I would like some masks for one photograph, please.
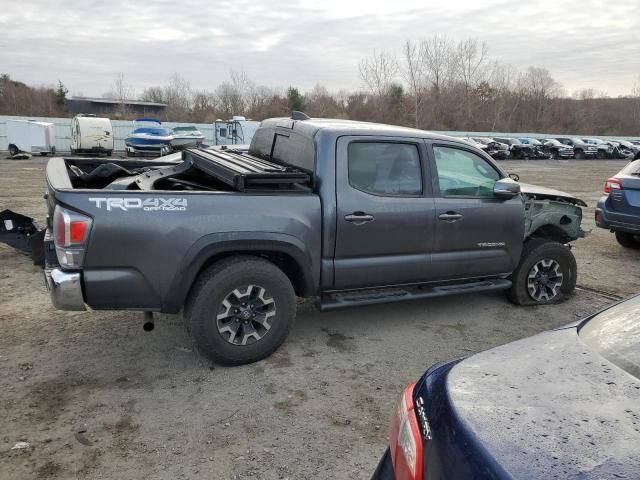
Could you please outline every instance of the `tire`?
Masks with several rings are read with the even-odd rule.
[[[577,267],[575,259],[569,248],[561,243],[541,238],[534,238],[526,241],[524,245],[520,263],[511,276],[512,286],[506,293],[509,300],[518,305],[540,305],[558,303],[564,301],[574,290],[577,278]],[[538,273],[541,277],[530,278],[530,275]],[[548,285],[539,286],[538,282]],[[532,287],[534,292],[529,292]]]
[[[106,152],[106,156],[108,157],[112,156],[113,150],[107,150]]]
[[[640,249],[640,235],[636,235],[631,233],[616,231],[615,233],[615,237],[618,243],[622,246],[626,248],[635,249]]]
[[[597,150],[596,157],[598,159],[604,159],[606,158],[606,154],[605,152],[601,150]]]
[[[585,159],[585,155],[583,150],[576,150],[574,153],[574,158],[580,160],[581,160]]]
[[[274,353],[286,339],[294,322],[296,313],[296,296],[289,278],[275,265],[258,257],[250,256],[237,256],[219,261],[200,274],[193,287],[185,305],[185,322],[195,345],[202,355],[217,363],[227,365],[238,365],[256,362]]]
[[[18,154],[20,150],[18,149],[16,145],[12,144],[11,143],[8,147],[8,149],[10,156],[14,156]]]
[[[40,156],[47,156],[48,154],[48,152],[40,152]]]

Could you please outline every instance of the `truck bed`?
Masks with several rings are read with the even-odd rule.
[[[311,179],[309,174],[300,170],[251,155],[244,151],[229,149],[224,150],[202,149],[197,148],[184,151],[180,162],[164,162],[160,159],[150,161],[125,159],[109,160],[101,160],[85,158],[53,158],[47,168],[47,175],[55,189],[91,190],[194,191],[236,191],[240,192],[257,191],[288,191],[299,192],[310,191]]]

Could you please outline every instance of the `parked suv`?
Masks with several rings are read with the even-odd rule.
[[[640,160],[635,160],[627,165],[614,176],[606,180],[604,187],[603,195],[598,202],[595,214],[595,220],[598,227],[607,229],[614,233],[619,244],[627,248],[640,249]]]
[[[585,142],[581,139],[577,137],[558,137],[555,139],[566,145],[573,147],[574,153],[574,158],[579,159],[591,158],[595,158],[598,150],[596,145],[589,144]]]

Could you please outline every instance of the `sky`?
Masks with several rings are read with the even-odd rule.
[[[363,88],[357,64],[376,49],[399,53],[405,40],[419,40],[439,33],[455,41],[473,37],[488,44],[490,57],[523,70],[530,66],[547,68],[568,94],[587,87],[615,96],[629,93],[640,76],[640,0],[475,0],[368,0],[364,1],[326,0],[270,1],[112,0],[100,3],[83,0],[3,0],[0,10],[0,72],[31,85],[54,85],[59,78],[74,95],[98,96],[110,90],[116,72],[123,72],[125,80],[139,95],[145,87],[166,84],[174,71],[187,79],[193,88],[212,90],[228,77],[230,69],[244,70],[254,82],[271,87],[296,86],[307,92],[319,83],[332,91]]]

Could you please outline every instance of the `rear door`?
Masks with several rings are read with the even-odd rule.
[[[434,203],[427,177],[427,160],[425,144],[421,139],[388,137],[349,136],[339,138],[337,144],[336,168],[337,218],[334,263],[334,285],[336,289],[344,289],[412,283],[428,280],[431,273],[431,251],[434,235]]]
[[[503,175],[492,163],[479,153],[458,144],[430,144],[432,183],[434,193],[436,225],[432,262],[434,276],[439,280],[451,280],[492,276],[509,273],[514,270],[520,258],[524,235],[524,204],[520,195],[507,200],[495,198],[492,187]]]

